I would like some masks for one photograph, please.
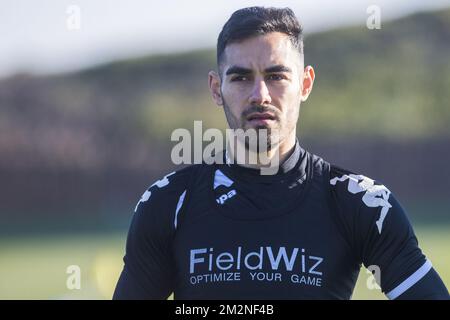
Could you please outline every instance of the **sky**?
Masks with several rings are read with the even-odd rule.
[[[56,73],[85,68],[99,63],[156,53],[165,53],[189,50],[199,48],[214,48],[218,34],[224,23],[234,11],[240,8],[254,5],[284,7],[290,7],[301,21],[306,35],[312,33],[349,25],[365,25],[369,15],[367,8],[372,5],[379,6],[381,15],[381,25],[388,20],[415,12],[450,7],[450,0],[433,0],[429,1],[417,0],[316,0],[312,1],[292,0],[253,1],[243,0],[213,0],[207,1],[153,0],[0,0],[0,78],[19,72],[28,72],[40,74]]]

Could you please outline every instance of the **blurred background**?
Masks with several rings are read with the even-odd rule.
[[[301,109],[298,134],[302,146],[331,162],[380,181],[393,191],[408,213],[422,248],[450,288],[450,42],[450,4],[446,1],[322,1],[164,1],[59,1],[55,0],[27,1],[0,0],[0,299],[110,299],[122,266],[126,233],[135,205],[146,188],[168,172],[179,169],[170,161],[170,133],[177,128],[193,129],[193,120],[203,120],[203,128],[226,128],[223,112],[212,101],[207,90],[207,72],[215,67],[215,43],[222,26],[234,10],[251,5],[291,7],[304,25],[306,63],[314,66],[317,77],[312,95]],[[385,299],[382,293],[367,286],[368,274],[362,269],[353,299]],[[69,289],[67,268],[72,265],[80,266],[81,289]],[[370,4],[379,9],[381,28],[367,28],[371,13]]]

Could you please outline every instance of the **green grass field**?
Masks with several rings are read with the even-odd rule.
[[[0,299],[110,299],[122,266],[122,258],[126,233],[110,233],[107,234],[50,236],[11,238],[2,238],[0,242]],[[419,243],[423,250],[443,279],[446,285],[450,288],[450,224],[439,226],[416,226],[416,232],[419,239]],[[366,285],[369,276],[363,268],[352,299],[385,299],[384,295],[378,290],[369,290]],[[67,290],[66,282],[69,275],[66,271],[69,265],[78,265],[81,270],[81,289]]]

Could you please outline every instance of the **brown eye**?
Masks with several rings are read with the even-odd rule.
[[[235,81],[247,81],[248,79],[248,77],[246,76],[238,76],[234,77],[230,80],[234,82]]]
[[[279,81],[284,79],[285,78],[281,75],[277,74],[273,74],[268,76],[268,80]]]

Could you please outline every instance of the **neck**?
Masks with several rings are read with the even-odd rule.
[[[237,148],[237,152],[235,153],[236,150],[228,145],[227,146],[228,161],[247,168],[258,169],[267,169],[271,171],[275,170],[274,173],[278,171],[279,166],[290,156],[291,156],[295,148],[296,142],[295,132],[287,138],[271,148],[270,150],[259,153],[255,151],[247,149],[239,140],[236,144]]]

